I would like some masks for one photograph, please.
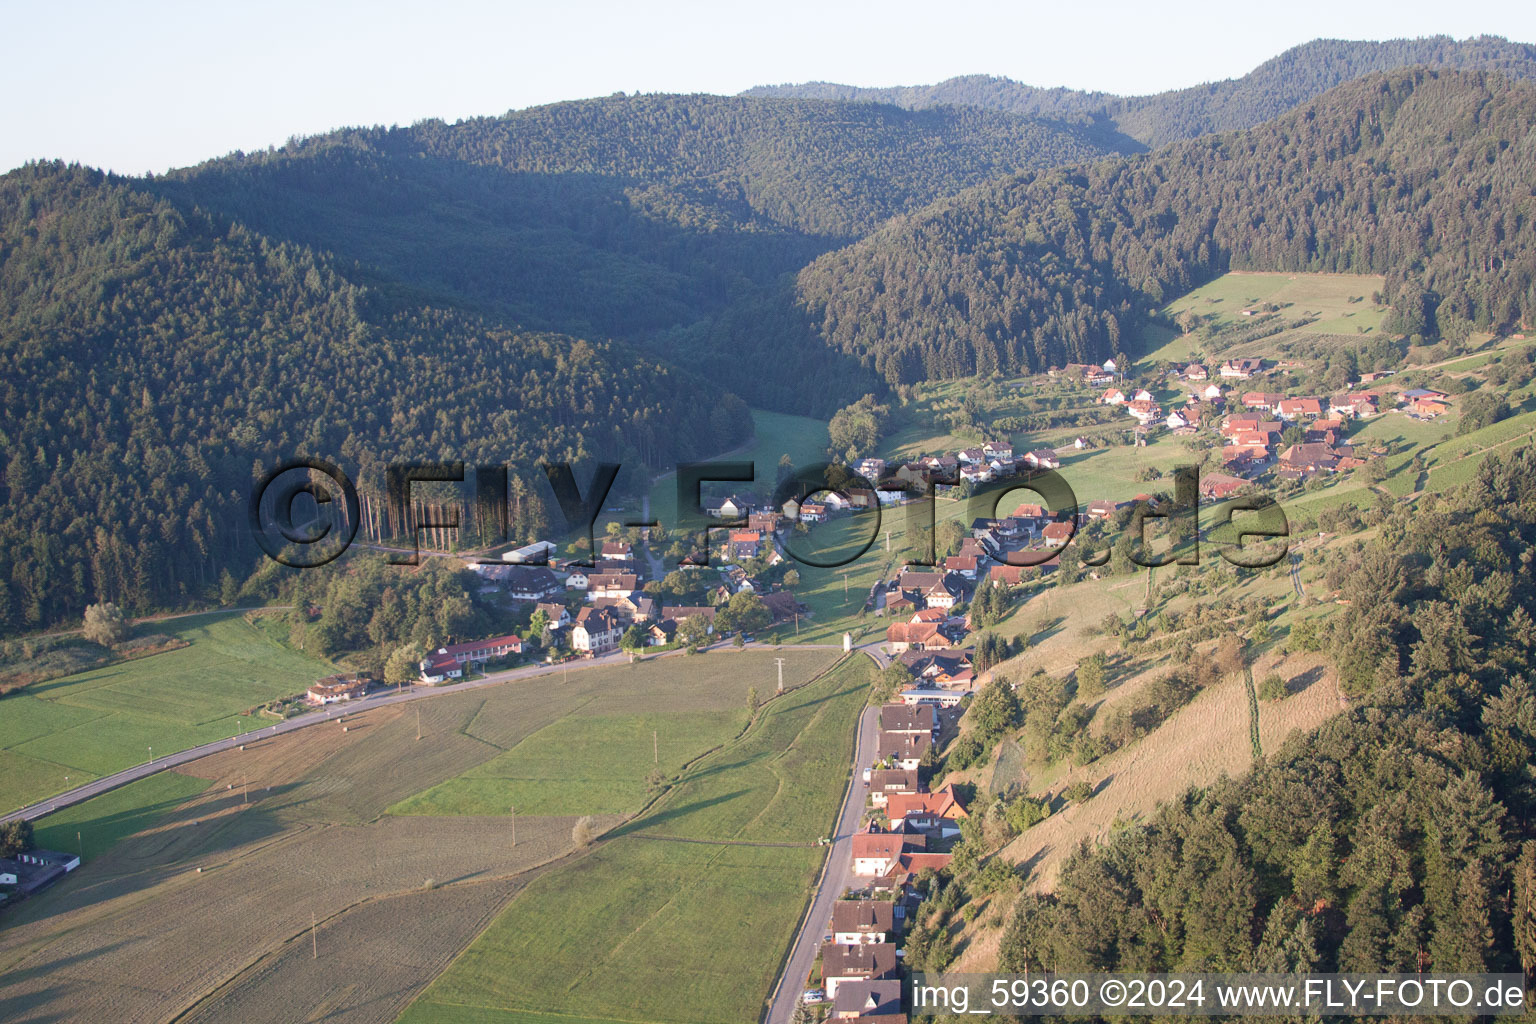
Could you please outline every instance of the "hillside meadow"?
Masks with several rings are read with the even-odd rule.
[[[29,686],[23,691],[0,699],[0,776],[7,780],[0,792],[0,812],[8,811],[149,759],[151,747],[159,756],[257,728],[263,721],[243,713],[274,698],[301,692],[318,679],[337,670],[331,663],[305,655],[275,641],[266,631],[234,612],[215,612],[158,624],[156,630],[186,640],[188,646]]]

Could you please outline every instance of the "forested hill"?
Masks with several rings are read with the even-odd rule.
[[[1382,273],[1405,333],[1459,333],[1477,327],[1509,328],[1536,315],[1536,231],[1531,184],[1536,177],[1536,87],[1485,73],[1415,69],[1366,77],[1335,89],[1302,109],[1254,129],[1182,142],[1143,157],[1113,158],[1074,168],[1022,174],[964,192],[892,222],[858,244],[820,258],[799,275],[799,300],[830,346],[864,359],[892,382],[1044,367],[1101,358],[1119,347],[1128,324],[1175,295],[1230,269]]]
[[[660,94],[570,102],[457,123],[425,122],[407,128],[348,130],[300,141],[273,152],[227,157],[155,181],[151,187],[182,206],[218,210],[271,236],[323,249],[381,276],[504,313],[523,325],[588,337],[614,337],[648,344],[668,360],[692,367],[759,404],[824,414],[872,387],[856,366],[837,362],[797,324],[787,323],[770,350],[737,336],[737,322],[760,323],[756,297],[818,255],[863,235],[886,218],[1001,174],[1093,158],[1107,151],[1096,132],[1005,113],[976,110],[909,111],[885,106]],[[774,372],[787,360],[804,364],[807,373],[795,383]]]
[[[1536,47],[1486,35],[1461,41],[1444,36],[1378,41],[1316,40],[1288,50],[1242,77],[1146,96],[1127,97],[1062,88],[1037,88],[1002,77],[976,75],[954,78],[933,85],[883,88],[864,88],[821,82],[756,87],[742,95],[764,97],[797,97],[893,104],[911,109],[959,105],[1051,118],[1085,118],[1153,147],[1207,133],[1249,127],[1278,116],[1336,86],[1367,74],[1418,65],[1497,71],[1511,78],[1536,78]]]
[[[271,241],[243,226],[179,210],[145,191],[142,183],[60,165],[34,165],[0,177],[0,430],[6,457],[0,507],[0,634],[73,620],[91,600],[114,600],[137,612],[214,594],[224,572],[243,580],[257,564],[257,551],[246,535],[245,507],[256,468],[299,455],[336,459],[366,487],[383,462],[420,458],[508,464],[530,476],[538,459],[608,458],[661,465],[712,454],[747,436],[751,426],[744,403],[681,370],[659,366],[624,346],[520,331],[499,320],[357,284],[344,268],[297,245]],[[513,512],[518,534],[532,532],[544,510],[524,501]]]
[[[1536,961],[1536,797],[1531,766],[1536,750],[1536,619],[1530,560],[1536,539],[1536,454],[1528,447],[1482,462],[1473,481],[1450,498],[1399,504],[1371,539],[1329,577],[1346,599],[1325,632],[1354,706],[1313,735],[1296,736],[1241,780],[1227,780],[1162,807],[1145,824],[1117,831],[1098,848],[1082,847],[1067,859],[1053,895],[1024,894],[1017,902],[1000,949],[999,970],[1275,972],[1517,972]]]

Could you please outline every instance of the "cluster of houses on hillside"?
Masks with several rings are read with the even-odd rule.
[[[831,1002],[831,1018],[863,1024],[906,1024],[909,1018],[902,1001],[902,947],[908,924],[924,897],[918,884],[922,871],[943,869],[951,862],[949,848],[960,833],[959,822],[967,817],[966,806],[952,785],[930,793],[923,781],[923,755],[936,743],[944,725],[942,712],[927,704],[891,703],[880,708],[876,762],[862,775],[867,785],[866,825],[851,837],[849,870],[856,882],[835,902],[820,951],[819,987],[806,992],[806,1002]]]
[[[1358,467],[1375,452],[1358,452],[1344,439],[1347,421],[1376,415],[1395,395],[1399,411],[1416,418],[1432,418],[1447,413],[1450,399],[1444,393],[1422,388],[1401,390],[1387,386],[1340,392],[1329,397],[1299,396],[1251,390],[1230,396],[1211,377],[1242,381],[1265,371],[1263,360],[1255,358],[1227,359],[1214,374],[1202,363],[1191,363],[1178,374],[1186,384],[1185,404],[1166,412],[1145,388],[1128,392],[1112,386],[1099,395],[1099,403],[1123,407],[1136,422],[1138,439],[1163,426],[1176,434],[1193,434],[1213,424],[1224,442],[1219,452],[1221,471],[1202,475],[1202,494],[1210,498],[1224,499],[1261,473],[1273,469],[1278,479],[1292,481]],[[1304,429],[1302,440],[1282,445],[1282,434],[1293,425]],[[1236,399],[1243,411],[1229,412],[1228,401]]]

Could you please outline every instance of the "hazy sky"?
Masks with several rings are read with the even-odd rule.
[[[348,124],[403,124],[429,117],[452,119],[625,90],[733,93],[756,84],[822,79],[864,85],[921,84],[969,72],[1005,75],[1030,84],[1144,93],[1236,76],[1292,45],[1319,37],[1362,39],[1441,34],[1463,37],[1487,33],[1536,42],[1536,5],[1506,0],[1296,1],[1288,4],[1111,2],[985,3],[956,0],[856,2],[790,0],[757,4],[598,2],[498,3],[455,0],[329,4],[321,2],[47,3],[0,0],[6,43],[0,73],[0,171],[34,158],[65,158],[128,173],[167,169],[240,149],[255,149]]]

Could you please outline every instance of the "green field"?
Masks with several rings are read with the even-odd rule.
[[[506,815],[512,810],[525,815],[632,814],[642,810],[650,795],[647,778],[657,768],[669,778],[706,753],[738,737],[748,722],[747,695],[753,687],[765,701],[774,693],[777,669],[771,657],[784,658],[785,683],[793,688],[831,665],[837,652],[825,650],[786,650],[772,654],[750,650],[649,660],[619,669],[603,670],[613,689],[573,703],[569,712],[520,738],[507,750],[390,808],[390,813],[424,815]],[[464,730],[471,736],[479,736],[476,720]]]
[[[584,858],[536,879],[402,1016],[404,1024],[530,1024],[552,1020],[659,1022],[756,1020],[825,854],[814,842],[832,825],[850,769],[854,726],[874,667],[858,655],[810,685],[772,702],[744,736],[699,762],[645,814]]]
[[[35,840],[39,847],[79,853],[83,845],[86,860],[103,853],[122,839],[150,827],[164,814],[207,788],[208,781],[174,771],[166,771],[137,781],[49,815],[36,823]]]
[[[752,461],[755,467],[755,481],[738,485],[742,490],[767,495],[776,480],[778,460],[787,453],[797,467],[825,461],[829,438],[827,421],[753,409],[754,437],[743,449],[715,457],[719,461]],[[654,480],[650,493],[650,511],[653,519],[670,531],[677,522],[677,482],[674,474],[670,472]],[[706,498],[717,488],[725,497],[733,485],[726,483],[706,484]]]
[[[152,746],[158,756],[243,732],[260,724],[242,713],[273,698],[301,691],[320,677],[335,671],[334,666],[283,647],[237,613],[211,613],[161,625],[158,630],[186,639],[190,646],[30,686],[21,693],[0,700],[0,771],[5,779],[0,810],[8,810],[143,761]]]
[[[1267,302],[1283,306],[1278,315],[1288,321],[1308,315],[1317,319],[1297,330],[1266,338],[1263,344],[1272,349],[1289,335],[1303,334],[1368,335],[1379,328],[1385,309],[1372,304],[1369,297],[1385,285],[1381,276],[1231,272],[1168,303],[1161,312],[1170,318],[1190,309],[1211,323],[1221,325],[1250,321],[1241,312]],[[1143,360],[1180,362],[1190,359],[1202,344],[1198,335],[1176,335],[1170,338],[1165,328],[1142,340]]]

